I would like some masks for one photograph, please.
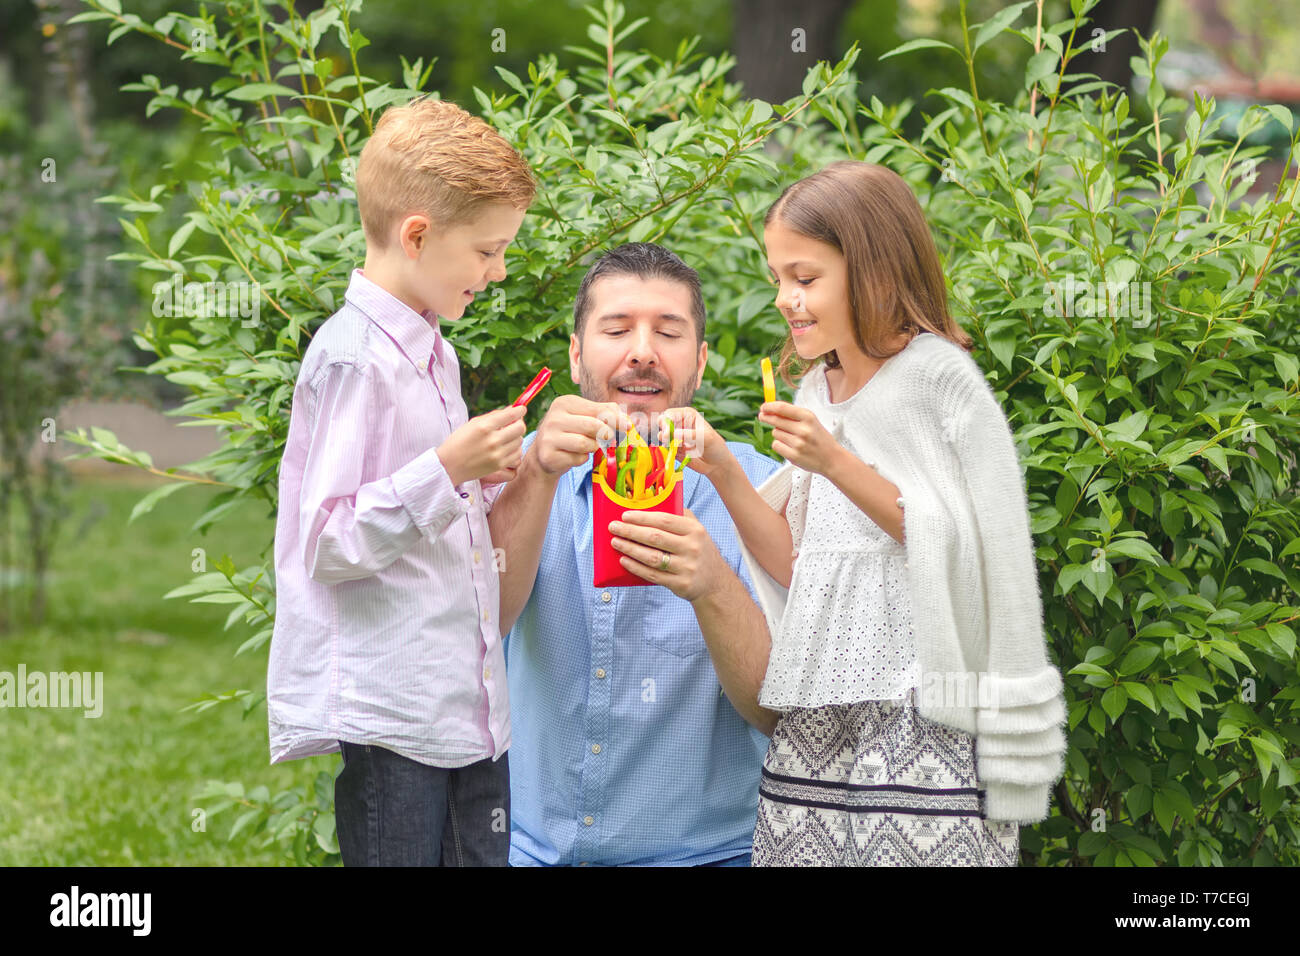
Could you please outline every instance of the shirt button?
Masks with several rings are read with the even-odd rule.
[[[476,564],[480,563],[481,559],[481,555],[480,551],[476,550],[473,553],[473,559]]]
[[[609,591],[602,592],[601,599],[602,601],[607,603],[611,601],[612,596]]]
[[[486,622],[490,621],[490,612],[485,610],[483,613],[483,620]]]
[[[599,754],[601,751],[601,746],[598,744],[592,744],[591,750],[593,754]]]
[[[602,668],[598,668],[595,672],[595,676],[599,679],[604,679],[606,676],[606,671]]]
[[[468,500],[471,505],[474,503],[474,497],[471,493],[467,495]],[[900,508],[901,506],[901,498],[900,500]]]
[[[490,667],[484,667],[484,679],[486,680],[491,679],[492,672]]]
[[[903,509],[904,507],[904,501],[902,497],[896,498],[896,503],[898,508]]]
[[[588,815],[583,818],[584,825],[591,826],[594,822],[594,818],[590,815]]]

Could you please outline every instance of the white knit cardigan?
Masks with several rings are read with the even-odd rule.
[[[918,669],[917,702],[920,715],[973,735],[987,819],[1030,823],[1047,817],[1051,789],[1063,772],[1065,711],[1060,673],[1047,659],[1025,484],[1008,421],[978,365],[963,348],[933,333],[922,333],[881,367],[864,388],[870,389],[844,413],[815,401],[812,387],[824,368],[814,368],[803,378],[794,404],[811,408],[838,441],[846,432],[860,449],[869,449],[878,473],[898,487],[903,501],[907,580],[912,607]],[[786,506],[795,555],[799,553],[811,474],[787,463],[757,489],[778,513]],[[771,634],[777,634],[788,592],[766,573],[742,541],[741,547]]]

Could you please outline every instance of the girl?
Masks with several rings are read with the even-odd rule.
[[[1046,818],[1049,790],[1063,771],[1065,713],[1059,671],[1047,660],[1025,489],[1007,419],[970,352],[971,341],[950,316],[939,258],[917,200],[902,178],[878,165],[841,161],[787,188],[764,218],[764,239],[780,310],[791,328],[778,364],[787,385],[792,367],[801,379],[794,403],[765,402],[758,419],[774,428],[773,450],[789,463],[753,490],[716,434],[698,414],[683,415],[695,467],[709,475],[730,510],[771,636],[771,648],[758,703],[779,715],[762,772],[753,865],[1016,865],[1019,823]]]

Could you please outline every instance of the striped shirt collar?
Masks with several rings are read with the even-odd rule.
[[[416,369],[422,373],[431,371],[434,364],[442,364],[443,339],[437,316],[428,311],[417,313],[412,308],[368,278],[359,268],[353,270],[345,296],[346,301],[362,312],[391,338]]]

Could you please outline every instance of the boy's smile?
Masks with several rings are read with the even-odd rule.
[[[461,318],[475,294],[484,291],[489,283],[505,280],[504,251],[517,234],[526,211],[504,203],[490,203],[480,207],[472,220],[440,230],[423,214],[408,215],[397,227],[397,241],[383,249],[368,253],[364,273],[392,292],[416,312],[428,312],[443,319],[456,320]]]

